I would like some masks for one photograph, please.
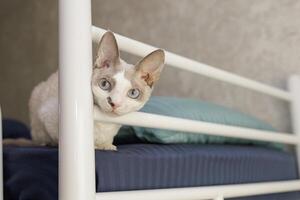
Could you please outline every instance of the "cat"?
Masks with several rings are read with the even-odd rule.
[[[120,54],[115,36],[111,31],[107,31],[102,37],[100,41],[92,73],[92,79],[91,86],[94,102],[94,110],[97,109],[105,115],[113,116],[117,116],[136,111],[143,107],[150,97],[155,83],[157,82],[164,66],[165,55],[163,49],[158,49],[147,55],[135,65],[129,64],[120,58]],[[14,143],[12,139],[4,140],[4,144],[12,144],[16,143],[20,145],[30,146],[41,145],[57,146],[59,137],[58,130],[58,72],[55,72],[45,81],[37,85],[32,92],[29,102],[30,120],[31,125],[32,141],[28,141],[25,139],[17,139]],[[113,140],[121,126],[117,124],[105,123],[94,120],[94,141],[95,149],[108,150],[116,150],[116,146],[113,145]]]

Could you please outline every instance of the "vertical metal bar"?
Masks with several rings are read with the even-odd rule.
[[[292,122],[294,134],[295,134],[298,136],[300,136],[300,76],[294,75],[289,78],[289,81],[288,85],[291,95],[292,99],[291,106]],[[296,147],[297,158],[298,160],[298,171],[300,175],[300,147],[298,144]]]
[[[3,137],[2,130],[2,115],[1,106],[0,109],[0,200],[3,200],[4,196],[3,179],[4,178],[3,175],[3,152],[2,137]]]
[[[219,195],[215,198],[213,199],[215,200],[224,200],[224,199],[223,195]]]
[[[92,49],[91,26],[91,0],[59,0],[59,106],[60,110],[59,133],[59,200],[95,200],[95,166],[93,134],[93,110],[92,95],[90,87],[91,83],[92,63]]]

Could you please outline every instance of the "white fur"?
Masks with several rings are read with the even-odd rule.
[[[112,145],[114,136],[116,135],[121,126],[116,124],[102,123],[96,122],[94,123],[95,143],[95,147],[98,149],[112,150],[116,150],[116,146]],[[109,94],[112,100],[117,106],[121,107],[123,102],[126,97],[126,94],[124,94],[131,86],[131,85],[130,81],[126,79],[124,74],[125,72],[124,70],[120,72],[119,72],[112,77],[116,80],[116,84],[113,90],[113,93]],[[96,105],[93,110],[97,109],[100,111],[98,107]],[[102,133],[107,133],[105,134]]]
[[[58,73],[56,72],[49,77],[47,81],[41,83],[35,87],[32,93],[29,103],[31,123],[31,127],[32,137],[33,141],[44,146],[45,144],[50,145],[57,146],[58,142],[58,86]],[[121,125],[95,122],[94,126],[95,148],[99,149],[112,150],[116,150],[116,147],[112,144],[114,136],[116,135]],[[99,109],[96,106],[95,109]]]
[[[31,132],[33,140],[40,144],[57,145],[58,143],[58,71],[49,77],[48,80],[37,85],[34,89],[31,95],[29,102],[29,106],[31,126]]]
[[[126,80],[124,73],[125,73],[125,70],[122,70],[114,75],[113,77],[116,81],[116,84],[114,89],[110,96],[111,97],[113,102],[118,105],[121,106],[125,99],[125,98],[129,98],[127,96],[127,91],[132,87],[130,82],[127,78]]]
[[[164,52],[161,50],[157,50],[151,53],[138,63],[138,66],[131,65],[119,58],[119,51],[114,36],[112,32],[106,32],[101,40],[98,54],[93,71],[91,85],[94,98],[94,110],[97,109],[104,114],[112,116],[120,115],[139,110],[146,102],[150,97],[153,87],[149,85],[143,77],[144,72],[148,73],[147,78],[151,73],[151,79],[147,80],[155,82],[158,79],[164,63]],[[58,145],[58,72],[55,72],[45,81],[37,85],[32,92],[29,102],[29,106],[32,134],[32,138],[35,143],[43,145]],[[116,150],[116,147],[112,144],[114,137],[122,125],[105,123],[94,121],[94,129],[95,149]],[[110,79],[115,84],[108,90],[101,89],[99,83],[103,78]],[[142,93],[139,99],[133,99],[128,96],[128,91],[137,87]],[[110,97],[115,106],[108,102],[108,97]]]

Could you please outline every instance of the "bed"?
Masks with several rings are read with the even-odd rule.
[[[163,145],[159,144],[135,143],[126,142],[128,144],[118,144],[118,152],[106,151],[96,151],[96,192],[104,192],[172,188],[250,183],[277,181],[288,180],[293,180],[298,178],[296,157],[293,153],[286,152],[275,149],[248,145],[209,145],[175,144]],[[4,168],[4,189],[5,199],[14,200],[32,200],[37,199],[50,200],[54,200],[58,198],[58,149],[47,147],[23,147],[5,146],[3,150]],[[13,120],[4,120],[4,137],[12,136],[13,138],[20,137],[30,138],[30,134],[26,126]],[[300,192],[293,192],[287,193],[248,197],[239,199],[259,200],[261,199],[284,200],[295,200],[300,199]]]
[[[106,30],[91,25],[91,1],[75,0],[59,0],[59,116],[59,151],[54,148],[29,148],[3,147],[4,186],[6,199],[26,199],[95,200],[142,200],[205,200],[209,199],[220,200],[235,198],[255,200],[298,200],[300,188],[299,172],[300,148],[300,77],[296,75],[291,76],[288,83],[288,90],[278,88],[207,65],[171,52],[165,51],[165,65],[184,70],[238,86],[276,98],[290,104],[293,133],[273,132],[229,125],[185,119],[180,117],[171,117],[159,114],[152,114],[140,112],[135,112],[116,117],[107,116],[93,110],[93,98],[90,90],[92,58],[92,41],[97,44]],[[220,136],[228,138],[255,140],[261,142],[272,142],[289,145],[294,151],[285,152],[259,146],[247,145],[233,145],[223,144],[213,145],[159,144],[131,143],[118,145],[119,152],[111,152],[95,151],[93,144],[93,124],[94,120],[102,122],[149,128],[177,131],[197,134],[203,132],[210,136]],[[134,55],[142,57],[159,48],[126,37],[115,33],[120,50]],[[0,189],[0,200],[3,193]]]

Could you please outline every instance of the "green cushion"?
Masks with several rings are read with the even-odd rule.
[[[141,110],[143,112],[158,114],[181,118],[228,125],[271,131],[275,131],[272,126],[254,117],[226,107],[203,101],[170,97],[163,97],[153,96]],[[189,133],[180,131],[174,131],[159,129],[139,127],[131,127],[138,138],[145,142],[169,144],[172,143],[187,143],[210,144],[239,144],[258,145],[269,146],[278,148],[282,148],[284,146],[278,144],[258,141],[254,141],[243,139],[223,137],[221,136],[211,136],[204,133],[200,134]]]

